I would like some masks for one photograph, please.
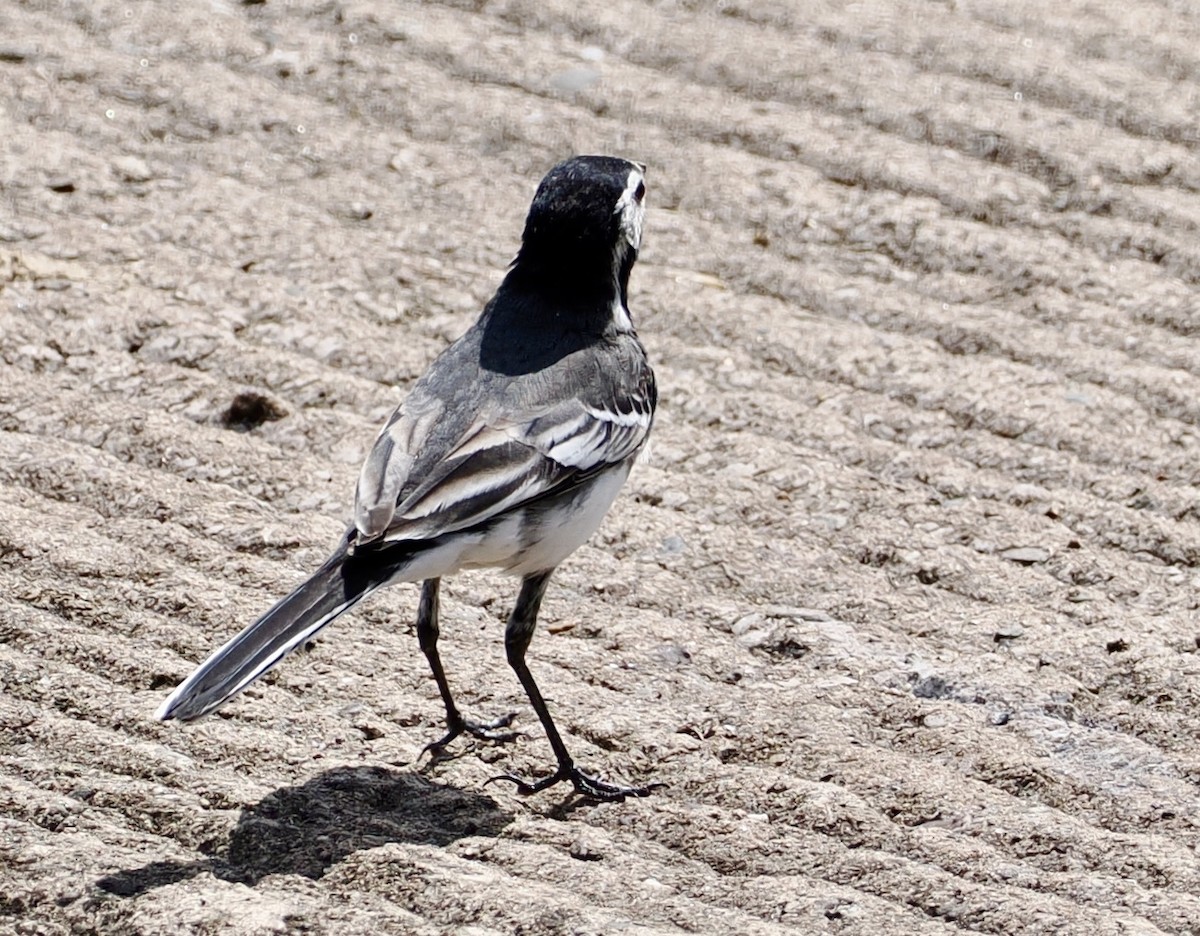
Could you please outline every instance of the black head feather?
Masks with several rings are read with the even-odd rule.
[[[597,304],[606,311],[614,300],[625,302],[628,278],[640,245],[645,166],[612,156],[576,156],[553,167],[540,183],[527,216],[521,247],[506,284],[518,291],[534,292],[560,303]]]

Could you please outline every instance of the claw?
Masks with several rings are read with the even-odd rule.
[[[532,783],[512,774],[498,775],[487,780],[484,785],[503,780],[514,784],[519,795],[526,796],[540,792],[562,781],[569,780],[577,793],[591,799],[603,802],[622,802],[628,797],[648,797],[654,789],[665,785],[655,784],[644,787],[622,786],[606,782],[588,774],[572,764],[560,765],[557,772]]]
[[[421,752],[421,757],[430,752],[438,753],[464,732],[476,738],[497,743],[505,743],[515,740],[521,733],[514,731],[502,731],[498,729],[508,728],[516,718],[516,712],[511,712],[487,722],[476,722],[460,718],[449,722],[448,731],[443,737],[426,745]]]

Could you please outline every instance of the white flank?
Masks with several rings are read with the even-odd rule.
[[[504,567],[508,573],[523,575],[554,568],[589,539],[601,524],[628,475],[631,464],[625,463],[603,473],[592,482],[581,488],[577,496],[568,502],[559,504],[538,516],[539,524],[534,536],[523,530],[523,539],[529,544]]]

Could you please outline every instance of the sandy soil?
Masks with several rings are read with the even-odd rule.
[[[1200,622],[1200,343],[1200,18],[1187,4],[784,0],[446,3],[21,0],[0,4],[0,932],[28,934],[810,934],[1176,934],[1200,932]],[[656,442],[600,534],[557,573],[530,657],[577,759],[615,779],[667,784],[648,800],[592,806],[557,790],[524,800],[489,776],[548,769],[550,749],[503,658],[502,626],[515,586],[493,575],[460,576],[443,590],[444,658],[471,715],[516,711],[525,736],[507,747],[462,742],[438,764],[418,756],[441,729],[442,709],[413,635],[415,588],[384,592],[215,718],[191,727],[152,722],[153,708],[192,665],[315,567],[344,525],[356,469],[379,424],[438,350],[466,327],[498,282],[541,173],[570,152],[617,152],[649,163],[650,214],[631,304],[663,390]]]

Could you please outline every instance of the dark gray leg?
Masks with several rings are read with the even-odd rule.
[[[440,692],[446,711],[447,733],[440,739],[427,745],[423,751],[439,751],[464,732],[482,739],[502,742],[513,740],[516,736],[516,732],[501,732],[497,730],[509,726],[515,717],[515,713],[510,713],[487,723],[478,723],[464,719],[455,704],[437,649],[437,643],[440,632],[438,623],[440,578],[425,580],[422,586],[416,625],[419,646],[426,657]]]
[[[525,656],[536,626],[536,619],[552,570],[525,577],[506,630],[505,641],[508,662],[515,672],[543,726],[558,763],[558,769],[554,774],[531,783],[513,775],[505,775],[491,779],[512,781],[522,795],[535,793],[568,779],[577,792],[591,798],[606,801],[622,801],[628,796],[647,796],[651,792],[649,787],[623,787],[607,783],[588,775],[576,767],[552,719],[547,706],[525,661]]]

